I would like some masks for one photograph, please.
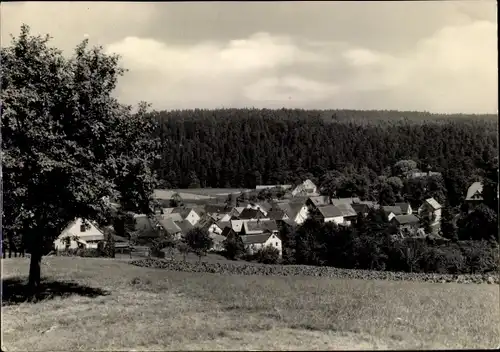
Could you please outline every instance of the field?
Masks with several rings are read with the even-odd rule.
[[[200,188],[198,189],[180,189],[170,190],[166,189],[160,190],[155,190],[155,196],[159,199],[169,200],[173,195],[177,193],[182,199],[186,201],[199,200],[214,200],[216,196],[226,196],[232,193],[237,194],[247,190],[242,188],[241,189],[223,188]]]
[[[50,257],[43,260],[44,292],[47,298],[36,303],[24,303],[22,282],[28,269],[28,258],[3,259],[2,350],[200,350],[353,349],[491,348],[498,346],[500,338],[498,328],[500,321],[498,285],[432,284],[428,283],[350,280],[303,277],[233,276],[171,272],[166,270],[142,268],[129,265],[126,260],[60,257]]]

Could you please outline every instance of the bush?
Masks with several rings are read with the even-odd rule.
[[[103,245],[99,245],[99,248],[77,248],[67,249],[62,251],[58,251],[56,255],[63,256],[71,256],[86,257],[99,258],[97,257],[106,258],[114,258],[114,247]]]
[[[265,246],[257,251],[254,255],[255,260],[260,263],[265,264],[276,264],[279,262],[280,256],[279,250],[277,248],[269,246]]]

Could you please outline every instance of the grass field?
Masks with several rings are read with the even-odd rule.
[[[325,279],[325,278],[229,276],[171,272],[166,270],[142,268],[127,264],[126,260],[54,257],[43,260],[43,275],[46,279],[44,293],[48,298],[37,303],[23,303],[22,283],[28,268],[28,259],[15,258],[3,260],[2,350],[198,350],[203,350],[357,349],[491,348],[499,345],[499,286],[492,285],[428,284],[424,283]]]

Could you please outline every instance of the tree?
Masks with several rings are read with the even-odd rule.
[[[182,206],[182,199],[179,194],[177,192],[172,195],[170,200],[169,202],[169,206],[173,208],[177,207]]]
[[[194,189],[199,188],[200,188],[200,181],[197,175],[194,171],[191,171],[189,174],[189,184],[188,188]]]
[[[245,252],[245,248],[242,240],[240,235],[232,232],[224,241],[223,243],[224,249],[228,258],[232,260],[234,260],[237,258]]]
[[[457,228],[454,215],[451,210],[449,205],[447,204],[442,208],[441,229],[441,235],[445,238],[452,240],[454,240],[458,239],[457,235]]]
[[[36,290],[40,283],[40,269],[42,256],[52,249],[52,243],[68,223],[79,217],[106,225],[111,221],[110,206],[106,199],[117,197],[124,209],[147,213],[151,211],[151,195],[156,184],[155,174],[150,167],[158,156],[159,142],[156,132],[157,122],[147,117],[148,104],[141,103],[135,113],[130,106],[121,105],[113,95],[117,80],[125,71],[118,66],[118,56],[104,54],[102,47],[89,48],[87,39],[77,46],[72,57],[68,59],[58,50],[47,45],[51,37],[31,36],[27,25],[22,25],[19,37],[12,39],[11,45],[0,49],[2,68],[0,97],[2,102],[2,126],[3,208],[3,233],[21,236],[31,255],[29,274],[29,287]]]
[[[423,229],[425,233],[426,234],[430,234],[433,232],[431,224],[432,224],[432,221],[431,216],[430,216],[427,214],[423,214],[420,218],[420,225]]]
[[[213,241],[209,234],[207,230],[199,227],[195,227],[187,232],[185,236],[185,242],[194,253],[198,256],[200,262],[202,256],[206,255],[207,251],[212,247]]]
[[[401,160],[394,164],[393,169],[393,175],[396,176],[406,176],[408,173],[417,169],[417,164],[415,161],[411,160]]]
[[[258,262],[264,264],[277,264],[279,260],[280,256],[279,250],[277,248],[270,246],[266,246],[262,248],[261,248],[256,252],[254,256],[257,261]]]
[[[483,204],[480,204],[471,212],[459,220],[458,226],[459,228],[459,240],[498,240],[498,218],[496,213],[490,208]]]

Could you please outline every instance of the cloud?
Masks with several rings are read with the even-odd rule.
[[[263,78],[244,88],[244,96],[249,100],[254,102],[254,106],[260,106],[279,105],[287,102],[287,106],[300,106],[304,104],[309,104],[317,102],[333,96],[338,92],[339,88],[336,84],[329,84],[307,79],[296,75],[290,75],[282,77]]]
[[[423,39],[416,44],[413,49],[400,55],[391,55],[358,48],[348,50],[342,53],[347,65],[351,67],[351,76],[342,86],[353,94],[362,91],[385,91],[386,98],[378,103],[374,103],[374,108],[383,108],[383,103],[388,108],[424,109],[441,112],[451,111],[476,112],[493,112],[497,110],[498,81],[497,64],[497,29],[495,24],[485,21],[477,21],[461,26],[450,26],[443,28],[430,37]]]
[[[272,85],[312,91],[316,94],[325,86],[297,76],[272,79],[267,77],[271,77],[280,69],[290,69],[297,64],[305,64],[312,65],[325,63],[326,57],[299,47],[291,38],[263,33],[257,33],[245,38],[235,39],[225,43],[208,41],[189,46],[169,45],[148,38],[128,37],[118,42],[107,45],[106,50],[110,53],[118,53],[122,58],[122,64],[137,76],[154,74],[149,83],[150,89],[143,90],[136,85],[122,86],[122,93],[131,98],[141,96],[141,91],[150,95],[140,97],[154,103],[172,105],[179,107],[189,106],[193,101],[203,105],[198,107],[213,107],[236,103],[240,105],[251,104],[261,95],[254,90],[259,86],[270,91]],[[246,102],[240,99],[248,98]]]
[[[155,10],[154,3],[94,2],[50,2],[28,2],[21,2],[1,3],[1,38],[2,46],[10,43],[9,34],[17,36],[23,23],[29,25],[33,34],[49,34],[53,36],[52,44],[67,52],[71,50],[87,36],[91,43],[101,45],[121,39],[125,35],[138,35],[146,28],[149,23],[154,23],[158,14]]]
[[[120,80],[116,94],[123,102],[132,104],[142,100],[150,101],[156,109],[168,108],[269,106],[280,107],[426,110],[440,112],[496,112],[498,107],[497,29],[495,3],[490,1],[474,2],[349,2],[247,3],[243,4],[221,3],[200,4],[188,3],[50,2],[18,2],[2,3],[0,32],[3,45],[8,45],[9,33],[18,34],[21,23],[28,23],[35,34],[50,33],[54,38],[52,44],[68,52],[88,34],[91,44],[102,44],[107,50],[122,55],[121,64],[130,71]]]

